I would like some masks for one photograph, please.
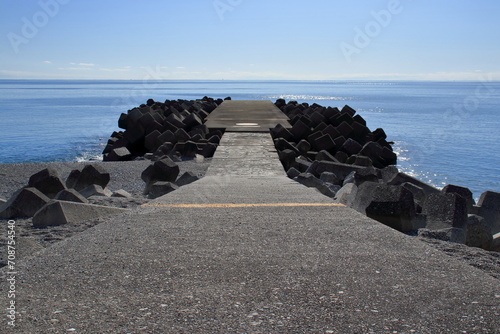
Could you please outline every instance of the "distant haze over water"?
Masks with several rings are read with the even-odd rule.
[[[500,82],[407,82],[367,81],[358,82],[344,81],[53,81],[31,80],[0,80],[0,163],[50,162],[55,161],[82,161],[101,158],[101,152],[111,133],[118,130],[117,122],[120,114],[153,98],[158,101],[184,99],[198,99],[203,97],[224,98],[228,96],[238,100],[270,100],[274,102],[279,98],[342,108],[346,103],[356,110],[366,121],[371,130],[380,127],[384,129],[398,154],[398,167],[405,172],[440,188],[449,183],[469,187],[476,198],[485,190],[500,191],[500,150],[497,146],[500,141]]]

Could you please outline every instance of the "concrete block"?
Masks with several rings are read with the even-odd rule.
[[[94,205],[80,203],[61,201],[52,200],[34,214],[33,221],[33,226],[37,227],[54,226],[62,225],[70,223],[78,223],[84,221],[101,217],[121,214],[130,211],[130,210],[119,208]]]
[[[293,179],[293,180],[302,184],[306,186],[307,187],[311,187],[315,188],[323,184],[323,183],[320,179],[316,178],[313,174],[309,173],[302,173]]]
[[[311,127],[305,123],[301,120],[298,120],[292,127],[290,132],[291,132],[296,142],[300,141],[302,139],[307,139],[307,138],[312,132]]]
[[[354,171],[358,171],[363,169],[364,167],[340,163],[329,161],[319,161],[318,165],[316,169],[316,173],[320,174],[324,172],[331,172],[336,174],[340,179],[344,180],[348,174]]]
[[[110,174],[102,166],[98,165],[86,165],[83,169],[79,175],[73,188],[79,191],[93,184],[98,185],[105,189],[110,180]]]
[[[0,219],[7,219],[25,217],[31,217],[42,207],[51,200],[49,198],[37,189],[32,187],[27,188],[23,188],[15,192],[9,200],[5,203],[0,206]]]
[[[482,216],[486,220],[490,222],[492,226],[492,233],[495,234],[500,232],[500,192],[486,191],[481,195],[477,205],[478,207],[478,215]]]
[[[105,154],[103,160],[106,161],[128,161],[132,160],[133,156],[131,152],[125,147],[120,147],[118,148],[113,149],[107,154]]]
[[[372,195],[372,199],[366,210],[366,215],[371,218],[376,220],[388,226],[401,232],[409,232],[413,230],[413,226],[412,221],[416,215],[414,202],[412,193],[408,190],[401,186],[382,185],[378,185]]]
[[[28,187],[33,187],[37,189],[50,198],[54,198],[60,191],[66,189],[65,185],[58,174],[56,170],[52,168],[45,168],[30,177],[28,183]]]
[[[466,201],[462,196],[452,193],[446,194],[436,193],[428,196],[427,197],[423,207],[423,212],[427,217],[427,228],[433,230],[448,228],[453,227],[462,229],[467,227],[467,205]]]
[[[466,244],[468,246],[481,248],[487,250],[491,248],[493,240],[492,228],[491,224],[482,217],[475,215],[468,215],[467,225]]]
[[[161,135],[160,131],[156,130],[154,130],[145,137],[145,141],[144,145],[148,152],[154,152],[159,146],[161,144],[158,139]]]
[[[82,195],[74,189],[66,189],[61,191],[56,195],[54,199],[62,201],[66,201],[84,203],[88,203],[88,200]]]
[[[179,166],[168,157],[161,160],[155,162],[144,170],[141,175],[142,180],[146,183],[146,187],[145,191],[146,195],[149,191],[149,187],[154,183],[158,181],[175,182],[178,176],[179,172]]]
[[[315,158],[315,160],[322,161],[326,161],[339,162],[334,156],[327,151],[325,150],[319,151]]]
[[[105,188],[103,188],[99,185],[93,184],[89,186],[79,191],[79,192],[83,197],[88,198],[92,196],[111,197],[112,193],[109,189]]]
[[[426,196],[434,194],[440,193],[440,190],[417,179],[406,174],[399,172],[395,175],[393,170],[387,170],[388,172],[384,179],[384,181],[388,179],[387,183],[391,185],[400,185],[407,182],[415,185],[423,189]],[[392,173],[392,179],[390,176]]]

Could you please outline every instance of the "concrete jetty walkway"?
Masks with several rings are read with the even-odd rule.
[[[20,313],[14,333],[369,333],[498,333],[500,328],[500,282],[481,271],[450,258],[416,239],[395,231],[287,178],[280,165],[269,134],[226,133],[205,178],[158,199],[131,213],[113,217],[95,227],[51,247],[38,256],[18,264],[16,304]],[[3,289],[2,306],[6,297]]]

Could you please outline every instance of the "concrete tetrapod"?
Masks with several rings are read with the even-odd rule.
[[[126,209],[79,203],[62,201],[51,200],[34,215],[33,220],[33,226],[39,227],[63,225],[69,223],[75,223],[100,217],[114,215],[124,213],[131,210]]]

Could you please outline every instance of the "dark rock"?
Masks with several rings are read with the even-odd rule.
[[[93,184],[98,185],[105,189],[110,180],[110,175],[102,166],[98,165],[86,165],[81,172],[73,187],[75,190],[79,191]]]
[[[178,189],[179,188],[175,183],[162,181],[158,181],[153,183],[150,187],[148,194],[148,198],[153,199],[160,197]]]
[[[37,189],[50,198],[54,198],[60,191],[66,189],[64,184],[57,172],[57,171],[52,168],[47,168],[38,172],[30,177],[28,184],[29,187],[33,187]]]
[[[88,203],[88,200],[78,192],[74,189],[66,189],[61,191],[56,195],[54,199],[56,200],[65,201],[75,202],[84,203]]]
[[[413,226],[412,221],[416,215],[414,202],[412,193],[401,186],[378,185],[372,195],[372,200],[366,209],[366,215],[371,218],[376,220],[392,228],[402,232],[409,232],[413,230]]]
[[[45,195],[37,189],[33,187],[23,188],[15,192],[9,200],[5,203],[0,206],[0,218],[3,219],[19,218],[24,217],[31,217],[41,208],[50,201],[50,198]]]
[[[427,223],[426,227],[429,229],[434,230],[453,227],[462,229],[466,227],[467,223],[467,205],[466,201],[462,196],[452,193],[447,194],[435,193],[436,194],[431,194],[427,197],[423,207],[423,212],[427,217]]]

